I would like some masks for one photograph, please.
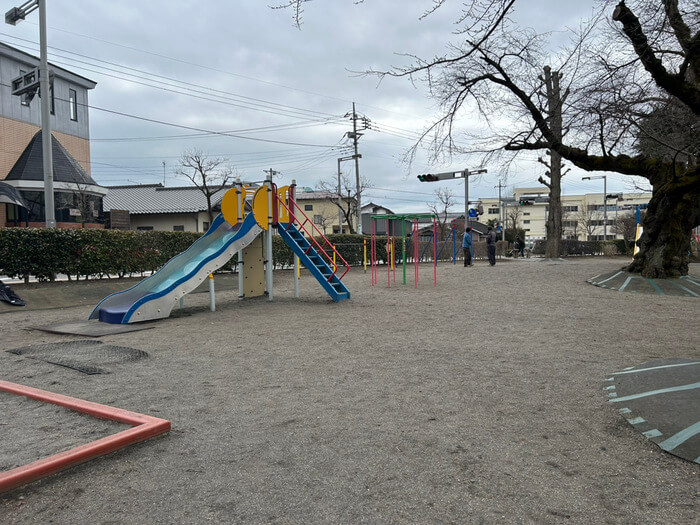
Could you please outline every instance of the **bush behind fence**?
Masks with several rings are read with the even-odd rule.
[[[0,274],[27,280],[30,275],[40,280],[52,280],[56,274],[65,274],[70,278],[114,276],[121,277],[153,272],[157,270],[173,257],[186,250],[203,234],[190,232],[98,230],[94,229],[58,229],[4,228],[0,231]],[[332,234],[327,236],[330,243],[334,245],[342,257],[352,266],[362,265],[364,260],[363,240],[366,239],[367,259],[371,258],[371,240],[356,234]],[[562,240],[562,255],[591,255],[604,253],[605,244],[598,241],[580,241]],[[277,268],[287,268],[293,265],[294,259],[293,252],[278,235],[273,236],[273,259]],[[455,245],[449,240],[438,243],[438,259],[445,261],[452,260]],[[423,260],[433,260],[433,246],[431,241],[419,241],[419,254]],[[378,237],[376,248],[378,261],[387,261],[386,238]],[[476,258],[486,258],[485,242],[474,242],[474,254]],[[414,251],[412,240],[407,240],[406,245],[406,261],[413,261]],[[236,255],[220,270],[233,272],[236,268],[237,260]],[[621,253],[625,252],[624,241],[609,242],[607,247],[614,248]],[[544,241],[538,241],[533,250],[534,254],[544,254]],[[402,250],[400,239],[395,244],[396,260],[401,260]],[[505,246],[499,241],[497,254],[504,255]],[[461,242],[455,244],[458,258],[462,257]],[[326,247],[327,254],[331,254],[330,248]]]

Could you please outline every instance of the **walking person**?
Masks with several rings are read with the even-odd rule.
[[[488,229],[486,241],[488,257],[489,262],[490,266],[495,266],[496,260],[496,251],[497,235],[493,228],[494,227],[489,226]]]
[[[472,259],[472,227],[467,227],[464,234],[462,242],[462,246],[464,255],[464,267],[473,266]]]

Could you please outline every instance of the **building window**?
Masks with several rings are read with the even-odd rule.
[[[524,220],[523,223],[526,224],[530,224],[530,220]]]
[[[70,119],[74,121],[78,121],[77,108],[77,94],[75,90],[69,88],[69,99]]]
[[[578,210],[578,206],[563,206],[562,209],[563,212],[577,212]]]
[[[526,216],[530,216],[530,212],[524,212],[523,215]]]
[[[184,225],[173,225],[173,231],[183,231],[184,233]]]
[[[314,215],[313,220],[314,224],[318,225],[322,225],[323,223],[323,216],[321,215]]]
[[[53,83],[50,83],[49,87],[50,99],[50,113],[51,115],[55,115],[55,104],[54,91],[54,87]]]
[[[210,223],[205,221],[204,223],[203,221],[203,231],[206,232],[208,231],[210,227]]]
[[[153,230],[153,226],[138,226],[137,229],[139,231],[151,231]]]
[[[24,96],[20,96],[20,101],[21,105],[25,106],[29,106],[30,105],[29,100]],[[26,71],[20,69],[20,75],[23,77],[26,73]],[[21,85],[21,81],[19,81],[18,83],[20,87]]]
[[[307,211],[313,211],[313,205],[309,204],[305,204],[307,205],[304,205],[304,210]]]
[[[499,213],[499,209],[497,208],[489,208],[488,210],[488,214],[497,214]]]

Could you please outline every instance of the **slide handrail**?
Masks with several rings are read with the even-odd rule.
[[[328,245],[332,254],[346,267],[344,272],[337,277],[340,281],[348,273],[350,266],[342,256],[313,222],[304,212],[289,194],[288,199],[289,206],[275,191],[274,197],[278,204],[286,209],[289,214],[290,221],[285,229],[286,232],[295,221],[299,229],[305,233],[312,246],[315,247],[317,252],[323,255],[334,272],[327,278],[328,282],[338,271],[338,266],[334,261],[332,255],[329,255],[324,248]],[[316,239],[313,232],[324,241],[322,246]],[[311,231],[306,226],[307,224],[311,226]],[[304,220],[299,220],[301,215]]]

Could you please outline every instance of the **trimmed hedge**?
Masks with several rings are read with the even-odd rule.
[[[59,229],[1,228],[0,233],[0,275],[28,280],[30,275],[41,281],[53,280],[57,274],[64,274],[70,278],[99,278],[113,276],[123,277],[156,271],[173,257],[186,250],[203,234],[191,232],[132,231],[90,229]],[[367,240],[367,258],[371,258],[371,243],[370,238],[355,234],[332,234],[327,237],[350,266],[363,265],[363,240]],[[293,253],[280,236],[274,235],[273,240],[273,258],[275,268],[290,268],[294,262]],[[386,261],[386,237],[378,237],[377,242],[377,260]],[[448,242],[440,256],[440,260],[451,260],[453,253],[452,242]],[[220,271],[236,271],[238,257],[234,256],[224,267]],[[409,240],[406,247],[407,260],[412,261],[414,248]],[[433,259],[432,246],[425,248],[425,258]],[[479,257],[480,243],[475,243],[475,256]],[[420,253],[424,253],[425,245],[433,243],[420,242]],[[461,256],[461,242],[457,242],[458,256]],[[400,259],[400,243],[397,247],[397,260]],[[323,244],[322,240],[317,238],[317,242]]]
[[[89,229],[58,229],[2,228],[0,232],[0,274],[27,279],[31,275],[40,280],[51,280],[58,274],[80,277],[115,275],[120,277],[138,273],[155,271],[171,258],[189,247],[201,234],[189,232],[132,231]]]
[[[561,256],[581,256],[598,255],[602,254],[607,255],[617,255],[626,253],[626,245],[624,240],[596,241],[584,241],[569,239],[561,239],[560,244]],[[532,253],[536,255],[543,255],[545,252],[546,240],[537,240],[533,246]]]

